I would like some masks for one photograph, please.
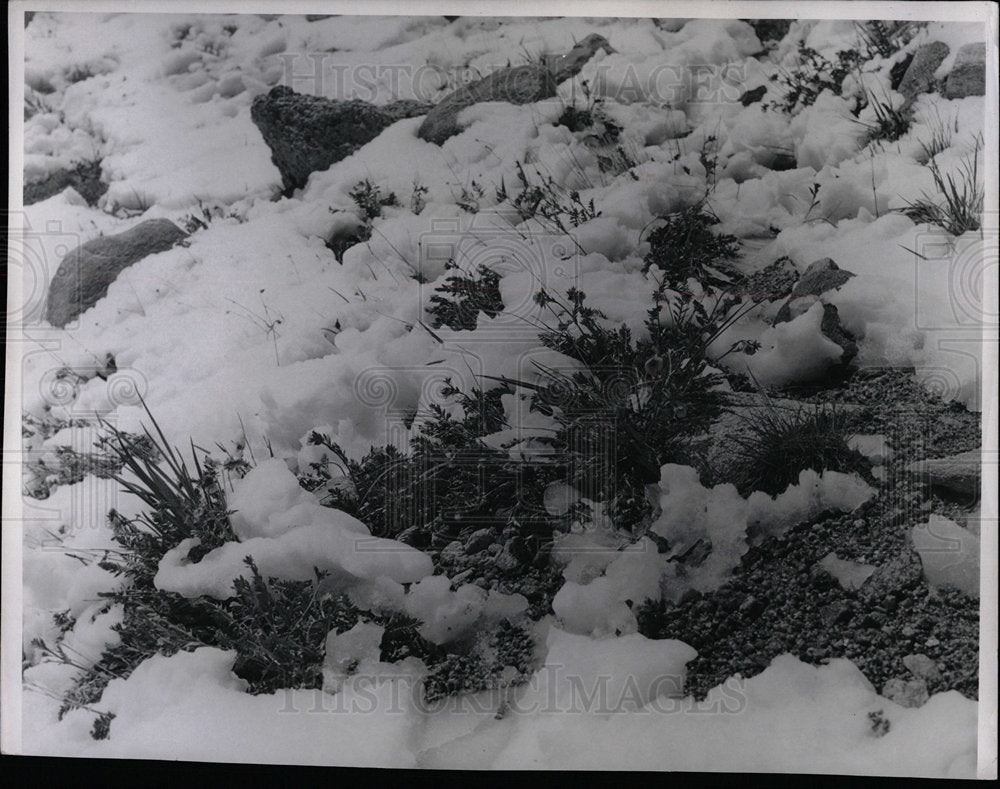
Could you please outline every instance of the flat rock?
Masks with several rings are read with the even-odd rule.
[[[428,113],[417,134],[420,138],[439,145],[462,130],[456,119],[462,110],[477,103],[497,101],[520,105],[528,104],[554,97],[559,83],[576,75],[596,52],[602,49],[608,52],[614,51],[603,37],[592,34],[579,43],[566,55],[544,58],[542,62],[500,69],[477,81],[461,87],[445,97]]]
[[[932,486],[940,487],[962,495],[978,498],[980,494],[982,457],[981,451],[977,449],[946,457],[917,461],[908,465],[906,470],[911,473],[920,475]]]
[[[850,279],[855,276],[852,272],[842,269],[830,258],[823,258],[810,264],[792,289],[791,298],[798,298],[811,295],[820,296],[832,290],[838,289]]]
[[[144,222],[120,234],[96,238],[69,252],[63,259],[48,289],[46,320],[54,326],[62,328],[103,298],[111,284],[123,270],[150,255],[168,250],[187,237],[186,233],[168,219],[153,219]]]
[[[498,70],[478,81],[462,87],[445,97],[427,115],[418,132],[420,138],[439,145],[462,130],[456,119],[462,110],[477,103],[493,101],[502,101],[517,105],[528,104],[555,96],[557,84],[549,68],[542,64],[530,64]]]
[[[950,52],[949,48],[944,42],[936,41],[923,45],[917,49],[899,85],[898,90],[907,100],[911,100],[919,94],[928,92],[934,84],[934,73],[945,59]]]
[[[287,86],[276,86],[267,93],[255,97],[251,107],[251,118],[271,150],[273,162],[280,172],[286,193],[303,187],[312,172],[325,170],[332,164],[350,155],[376,137],[386,128],[400,119],[422,115],[428,112],[430,105],[414,101],[399,101],[380,107],[361,100],[338,101],[297,93]]]
[[[972,96],[981,96],[985,94],[985,42],[975,42],[963,46],[958,50],[953,67],[947,78],[945,86],[945,96],[950,99],[961,98]]]
[[[585,64],[594,57],[598,51],[603,50],[609,54],[616,52],[604,37],[597,34],[591,34],[574,46],[570,52],[562,56],[550,59],[547,63],[557,84],[571,78],[580,72]]]
[[[906,545],[898,555],[876,569],[860,588],[859,594],[862,599],[878,603],[894,596],[901,596],[920,583],[922,570],[920,558],[910,545]]]
[[[905,656],[902,661],[906,667],[915,677],[929,681],[935,681],[940,678],[940,671],[935,661],[926,655],[918,653]]]

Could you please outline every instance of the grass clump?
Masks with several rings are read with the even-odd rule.
[[[742,496],[746,496],[757,490],[776,496],[797,482],[801,472],[809,468],[819,473],[827,470],[847,473],[854,471],[868,472],[872,465],[858,451],[849,447],[848,442],[852,434],[853,419],[835,409],[817,406],[812,410],[802,408],[795,410],[776,407],[766,401],[765,406],[742,418],[744,430],[728,437],[737,462],[733,481]]]
[[[911,202],[901,211],[916,223],[935,225],[956,236],[981,229],[985,197],[985,188],[980,174],[979,155],[984,140],[981,134],[977,137],[973,152],[963,160],[956,174],[944,174],[935,160],[931,157],[926,165],[932,175],[937,192],[936,196],[925,194],[916,201]]]

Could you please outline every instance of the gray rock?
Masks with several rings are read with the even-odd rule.
[[[905,656],[902,661],[906,667],[915,677],[930,681],[934,681],[940,678],[940,671],[935,661],[926,655],[920,653]]]
[[[400,119],[422,115],[430,109],[429,105],[413,101],[401,101],[383,106],[376,106],[361,100],[338,101],[296,93],[288,86],[276,86],[267,93],[255,97],[251,107],[251,118],[271,150],[273,163],[279,169],[286,192],[290,192],[305,185],[311,172],[325,170],[332,164],[348,156],[375,138],[386,128]]]
[[[801,314],[814,304],[816,300],[829,291],[838,289],[850,279],[855,276],[852,272],[842,269],[830,258],[824,258],[811,263],[793,288],[788,300],[779,310],[773,323],[778,324],[789,321]],[[841,364],[846,364],[856,356],[858,350],[854,336],[842,326],[837,308],[833,305],[824,303],[824,313],[821,325],[821,332],[843,349]]]
[[[917,461],[906,466],[908,472],[920,475],[932,486],[940,487],[965,496],[979,498],[981,486],[981,469],[982,461],[981,450],[977,449],[947,457]]]
[[[598,51],[603,49],[606,53],[611,54],[615,52],[604,37],[597,34],[591,34],[575,45],[569,53],[549,60],[547,64],[552,72],[554,80],[558,84],[578,74],[583,67]]]
[[[150,255],[170,249],[188,235],[168,219],[153,219],[144,222],[120,234],[96,238],[69,252],[63,259],[49,287],[46,318],[54,327],[64,327],[104,297],[110,285],[124,269]]]
[[[418,132],[420,138],[439,145],[462,130],[456,121],[459,114],[465,108],[481,102],[500,101],[518,105],[528,104],[556,96],[556,85],[578,73],[586,62],[600,49],[610,52],[614,51],[603,37],[592,34],[579,43],[566,55],[544,59],[542,62],[501,69],[482,79],[459,88],[440,101],[427,115]]]
[[[883,687],[882,696],[903,707],[914,708],[923,706],[929,698],[926,682],[920,678],[909,680],[898,678],[894,678],[887,681]]]
[[[791,298],[797,298],[810,295],[820,296],[828,291],[838,289],[850,279],[855,276],[852,272],[842,269],[830,258],[823,258],[810,264],[792,290]]]
[[[850,279],[855,276],[852,272],[839,268],[831,258],[825,258],[816,261],[809,265],[806,270],[794,285],[787,301],[780,309],[775,319],[775,323],[780,323],[788,321],[805,311],[813,303],[814,299],[802,303],[796,314],[794,302],[799,299],[817,298],[830,291],[838,289]]]
[[[863,583],[858,593],[862,599],[878,603],[894,596],[902,596],[920,582],[922,575],[922,566],[918,555],[912,547],[907,544],[898,555],[885,564],[877,568],[873,574]]]
[[[969,96],[981,96],[985,94],[985,42],[975,42],[963,46],[958,50],[953,67],[947,78],[945,88],[945,96],[950,99],[961,98]]]
[[[489,528],[483,528],[474,532],[467,538],[466,545],[466,549],[467,553],[472,554],[485,550],[498,539],[493,530]]]
[[[448,139],[461,131],[457,121],[458,114],[464,109],[477,103],[492,101],[502,101],[518,105],[528,104],[552,97],[556,94],[556,82],[550,70],[544,64],[531,64],[498,70],[478,81],[462,87],[445,97],[427,115],[418,132],[418,137],[441,146]]]
[[[944,42],[936,41],[924,45],[917,49],[900,83],[898,90],[907,100],[911,100],[920,94],[928,92],[934,84],[934,73],[949,54],[949,48]]]

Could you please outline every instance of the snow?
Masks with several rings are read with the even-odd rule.
[[[755,58],[761,47],[750,25],[735,20],[541,19],[336,17],[311,23],[296,16],[39,13],[26,30],[25,82],[48,106],[25,121],[25,178],[99,159],[109,190],[92,208],[72,189],[26,208],[12,219],[36,307],[67,250],[158,216],[179,223],[207,207],[217,217],[182,245],[134,264],[66,331],[28,315],[21,368],[24,410],[38,417],[106,419],[123,431],[150,425],[140,394],[172,445],[242,446],[253,468],[226,491],[236,539],[190,561],[191,539],[164,555],[154,582],[162,591],[226,599],[251,555],[264,576],[310,581],[317,570],[366,611],[414,615],[429,641],[445,645],[524,613],[528,601],[434,575],[430,556],[399,542],[373,537],[360,521],[301,488],[295,475],[331,453],[305,441],[313,429],[330,436],[351,458],[413,436],[445,376],[466,392],[491,376],[542,384],[548,371],[581,373],[581,363],[538,345],[538,322],[554,323],[532,299],[541,287],[561,297],[574,285],[615,325],[626,324],[640,337],[653,283],[641,270],[652,221],[705,195],[724,232],[741,237],[748,271],[787,255],[800,271],[824,256],[857,275],[783,324],[769,326],[776,304],[754,309],[710,348],[717,359],[739,338],[761,343],[755,355],[729,354],[718,363],[773,387],[816,380],[842,359],[842,349],[822,334],[823,302],[837,307],[843,326],[857,337],[861,365],[914,368],[916,378],[948,399],[979,409],[980,371],[976,267],[985,242],[974,232],[955,239],[895,212],[934,188],[920,150],[940,121],[958,128],[935,162],[955,174],[985,124],[986,100],[919,96],[911,129],[893,145],[864,146],[865,120],[852,117],[849,98],[828,93],[792,119],[737,100],[793,59],[797,37],[827,55],[856,42],[850,22],[797,22],[772,58]],[[694,468],[669,465],[650,493],[662,509],[651,529],[670,543],[671,553],[615,535],[600,510],[556,542],[565,582],[555,598],[542,667],[508,702],[511,713],[447,717],[421,707],[412,691],[422,666],[378,663],[376,625],[364,625],[327,639],[327,690],[251,696],[231,671],[235,655],[210,648],[150,658],[104,691],[99,708],[116,713],[111,740],[91,739],[92,714],[79,709],[56,722],[58,702],[39,692],[24,697],[26,747],[35,753],[358,765],[780,770],[966,776],[974,771],[977,704],[954,693],[937,694],[917,710],[882,699],[848,660],[813,668],[785,655],[753,679],[731,678],[698,705],[681,690],[691,646],[639,636],[634,611],[641,602],[718,588],[756,538],[775,535],[824,510],[851,512],[874,493],[856,476],[808,471],[778,497],[701,486]],[[462,74],[486,73],[531,54],[563,52],[593,31],[605,36],[617,53],[599,53],[551,99],[528,106],[482,103],[462,112],[463,131],[438,148],[416,137],[421,118],[404,119],[285,198],[267,146],[249,118],[251,101],[277,84],[332,98],[439,100]],[[134,518],[140,504],[111,481],[91,476],[24,504],[25,681],[57,694],[68,689],[76,671],[42,661],[32,638],[58,639],[51,612],[68,611],[77,621],[61,641],[91,662],[113,641],[121,612],[98,597],[122,582],[93,562],[112,542],[107,510]],[[467,332],[418,325],[450,258],[469,270],[484,262],[499,273],[504,312]],[[930,582],[978,592],[978,536],[934,515],[911,533]],[[518,185],[517,161],[534,184],[550,178],[602,212],[566,234],[520,216],[496,191]],[[590,142],[557,123],[565,108],[595,103],[622,129],[620,143],[636,165],[608,171]],[[531,409],[530,386],[502,398],[507,425],[484,442],[521,458],[556,422]],[[372,238],[336,260],[324,242],[362,222],[348,192],[365,178],[400,200],[372,222]],[[626,706],[612,714],[547,715],[534,707],[602,684]],[[975,25],[932,25],[906,48],[937,39],[956,49],[983,36]],[[89,445],[89,428],[66,428],[32,451]],[[681,573],[670,559],[702,541],[712,545],[704,563]],[[545,496],[548,511],[565,515],[580,494],[564,485]],[[700,152],[714,136],[719,165],[711,186]],[[880,708],[893,724],[888,734],[874,738],[867,715]],[[824,566],[854,585],[858,573],[829,557]],[[873,459],[885,454],[877,441],[858,436],[855,445]],[[416,184],[428,189],[419,215],[408,208]],[[876,92],[886,85],[888,62],[865,84]],[[709,69],[708,96],[687,69]],[[791,154],[795,169],[772,172],[777,156]],[[80,386],[54,377],[62,367],[80,373]],[[110,353],[118,369],[106,379],[97,373]],[[474,215],[459,205],[479,187]],[[334,703],[363,714],[323,714]],[[961,550],[936,551],[941,539]]]
[[[928,521],[914,526],[910,532],[915,549],[920,556],[925,578],[934,587],[945,585],[954,586],[970,596],[978,599],[980,592],[980,566],[979,535],[942,516],[931,514]]]
[[[768,535],[779,536],[792,525],[803,522],[825,511],[851,512],[875,495],[875,490],[856,475],[827,471],[820,474],[808,469],[801,472],[797,483],[773,498],[758,490],[743,500],[733,484],[722,484],[709,489],[702,486],[695,468],[670,464],[661,467],[659,502],[662,514],[651,526],[652,530],[670,541],[673,555],[681,555],[702,540],[710,540],[711,552],[699,566],[680,574],[674,564],[665,563],[665,590],[674,601],[690,588],[706,592],[719,587],[749,548],[752,541]]]
[[[91,757],[153,758],[167,754],[177,759],[276,763],[443,767],[470,766],[515,769],[626,769],[640,763],[652,769],[816,772],[959,776],[971,774],[975,758],[976,704],[954,692],[936,694],[923,707],[909,710],[880,697],[850,661],[836,660],[823,667],[810,667],[788,655],[778,656],[763,673],[749,680],[729,679],[700,703],[677,692],[694,649],[675,641],[647,641],[639,634],[597,641],[550,630],[547,661],[532,681],[507,700],[507,713],[499,719],[473,697],[465,705],[428,708],[412,693],[412,674],[364,675],[342,685],[335,694],[303,690],[251,696],[231,669],[236,654],[210,648],[147,659],[126,680],[112,679],[101,700],[102,708],[115,713],[114,737],[96,742],[88,734],[93,716],[82,710],[69,712],[55,732],[51,727],[25,728],[33,753],[70,753]],[[53,703],[42,696],[29,696],[32,716],[41,721],[54,714]],[[878,710],[891,722],[889,733],[874,737],[868,714]]]

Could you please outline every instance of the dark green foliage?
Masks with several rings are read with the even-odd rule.
[[[726,289],[733,281],[735,274],[730,262],[738,258],[740,253],[738,240],[735,236],[715,233],[710,229],[720,221],[704,207],[704,203],[698,203],[663,218],[665,223],[649,235],[650,250],[644,261],[644,272],[654,265],[664,272],[666,286],[683,291],[688,289],[687,280],[693,277],[705,287]]]
[[[517,161],[519,191],[514,194],[509,193],[502,179],[496,194],[497,202],[509,201],[523,221],[534,218],[563,232],[568,233],[564,217],[573,228],[599,216],[601,212],[596,210],[592,199],[584,203],[578,191],[566,190],[555,182],[552,176],[539,176],[540,181],[534,184],[521,163]]]
[[[90,734],[93,739],[98,740],[107,739],[109,735],[111,722],[117,716],[113,713],[108,712],[99,714],[92,727]]]
[[[834,409],[817,406],[813,411],[782,409],[768,406],[743,419],[748,429],[745,434],[734,434],[729,438],[738,459],[738,469],[734,483],[744,497],[755,491],[763,491],[771,495],[777,495],[797,482],[800,472],[809,469],[819,472],[828,470],[846,473],[870,471],[871,464],[862,454],[847,445],[853,430],[852,418]]]
[[[23,194],[24,205],[29,205],[39,202],[60,193],[70,186],[77,191],[90,206],[94,206],[107,189],[109,185],[101,180],[101,161],[83,161],[71,167],[51,172],[43,178],[25,182]]]
[[[433,702],[450,695],[492,689],[498,689],[525,682],[534,669],[534,643],[530,633],[504,619],[495,630],[481,634],[477,642],[469,652],[448,654],[431,663],[428,675],[424,681],[424,697],[426,702]]]
[[[859,68],[863,58],[857,50],[845,50],[837,52],[835,61],[830,61],[815,50],[801,43],[798,50],[799,64],[789,71],[784,69],[770,78],[785,90],[779,100],[763,104],[765,109],[777,109],[787,113],[791,113],[813,104],[824,90],[829,90],[839,97],[846,76]],[[858,105],[856,111],[862,108]]]
[[[857,33],[865,50],[865,59],[869,60],[877,55],[886,58],[890,58],[907,44],[922,27],[926,27],[927,22],[918,22],[898,20],[873,20],[864,22],[856,22]]]
[[[365,221],[370,223],[374,219],[381,216],[383,207],[399,205],[397,197],[393,192],[383,196],[378,186],[374,184],[369,180],[365,179],[354,186],[349,193],[350,197],[354,200],[360,210]]]
[[[504,306],[500,297],[499,286],[500,276],[483,264],[479,265],[474,275],[465,274],[455,263],[449,263],[448,268],[454,271],[429,299],[430,305],[426,310],[432,317],[431,326],[436,329],[443,325],[455,330],[474,330],[477,326],[480,311],[492,319],[503,311]]]

